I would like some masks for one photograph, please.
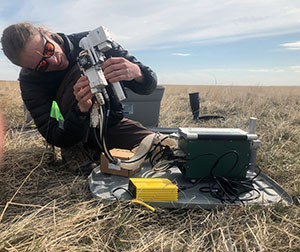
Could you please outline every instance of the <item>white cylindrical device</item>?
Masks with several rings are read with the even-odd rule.
[[[113,89],[116,96],[118,97],[119,101],[122,101],[126,99],[126,96],[120,83],[118,82],[114,82],[116,83],[112,83]]]
[[[256,125],[256,120],[258,120],[254,117],[250,117],[250,121],[248,133],[250,134],[254,134],[255,133]]]

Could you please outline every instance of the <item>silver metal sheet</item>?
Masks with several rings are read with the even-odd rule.
[[[209,185],[205,182],[194,184],[184,179],[180,171],[176,166],[164,172],[156,173],[152,171],[149,164],[145,163],[141,171],[133,176],[131,177],[148,178],[168,178],[180,188],[184,187],[189,188],[182,191],[178,190],[178,201],[174,202],[156,202],[152,201],[148,203],[152,206],[167,208],[202,208],[209,209],[226,205],[237,205],[244,204],[253,205],[257,204],[262,205],[267,205],[279,202],[288,205],[292,204],[292,199],[284,189],[268,176],[262,173],[254,179],[254,188],[260,192],[260,195],[258,194],[254,190],[244,194],[239,198],[245,201],[235,201],[234,203],[222,202],[214,197],[208,192],[203,193],[198,190],[202,187]],[[113,201],[117,198],[120,200],[132,200],[131,196],[123,188],[127,189],[129,178],[101,173],[99,167],[96,167],[90,175],[88,180],[90,189],[93,196],[104,200]],[[247,201],[247,199],[256,197],[254,196],[258,195],[258,199]],[[246,176],[254,176],[249,172]],[[116,191],[112,194],[115,189]]]

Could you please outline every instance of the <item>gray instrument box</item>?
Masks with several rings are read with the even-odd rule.
[[[165,88],[162,86],[157,86],[155,90],[149,95],[140,95],[135,93],[129,89],[125,87],[125,93],[126,91],[127,98],[121,102],[123,105],[123,109],[124,117],[137,121],[141,123],[146,127],[158,127],[161,100],[163,96]]]

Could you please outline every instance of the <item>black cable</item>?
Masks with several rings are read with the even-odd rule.
[[[180,163],[187,161],[192,161],[201,157],[206,156],[212,155],[218,159],[218,155],[214,153],[206,153],[197,155],[191,158],[187,158],[183,157],[182,158],[174,157],[174,151],[176,150],[171,150],[169,146],[165,146],[158,143],[152,151],[152,153],[154,152],[157,147],[161,147],[161,151],[160,149],[155,155],[150,155],[149,161],[153,169],[154,165],[164,159],[169,160],[173,160],[173,162],[169,164],[169,168],[173,166],[181,166]],[[165,138],[161,141],[162,142]],[[159,157],[159,158],[156,157],[160,156]],[[179,150],[181,149],[176,149]],[[156,162],[155,164],[153,163]]]
[[[218,158],[213,165],[210,171],[210,176],[213,176],[213,171],[217,166],[222,158],[223,158],[227,155],[231,154],[235,154],[236,158],[236,159],[233,165],[229,171],[228,170],[227,174],[230,174],[233,169],[234,171],[234,169],[236,166],[239,160],[239,155],[234,149],[233,151],[229,151],[225,153],[224,153],[220,156]]]
[[[99,133],[99,139],[97,133],[97,128],[93,128],[93,134],[97,144],[100,149],[100,151],[102,151],[108,160],[112,161],[113,159],[111,155],[109,154],[111,153],[107,153],[106,148],[104,146],[103,138],[102,138]],[[101,126],[102,131],[102,135],[104,134],[103,129],[105,123],[106,125],[106,123],[103,118],[103,120],[102,125],[99,125],[100,128]]]
[[[154,161],[158,161],[157,162],[162,159],[161,157],[157,159],[156,158],[157,156],[163,153],[164,149],[161,148],[157,153],[153,154],[154,150],[152,151],[150,156],[149,161],[152,167],[154,166]]]
[[[158,155],[158,154],[163,153],[164,149],[167,148],[168,148],[169,151],[170,149],[170,147],[165,145],[162,145],[162,142],[169,137],[167,136],[165,137],[158,142],[158,143],[154,145],[154,147],[152,151],[149,151],[149,161],[153,168],[153,162]],[[161,148],[154,156],[153,154],[156,150],[159,146]]]
[[[93,128],[93,134],[97,144],[101,151],[103,151],[103,147],[99,139],[98,138],[97,132],[96,128]]]
[[[118,162],[117,161],[111,154],[109,149],[106,144],[108,122],[110,114],[110,101],[109,96],[106,89],[104,88],[102,89],[102,93],[105,103],[105,105],[102,105],[103,118],[102,127],[101,125],[102,135],[101,133],[102,137],[100,135],[100,144],[103,148],[103,152],[110,162],[114,163]]]
[[[217,115],[203,115],[205,116],[200,116],[196,119],[200,120],[204,120],[206,121],[212,119],[222,119],[224,121],[227,119],[223,116]]]
[[[128,161],[122,160],[122,163],[132,163],[136,162],[140,160],[148,155],[150,156],[149,160],[151,160],[152,154],[157,147],[161,145],[159,144],[167,138],[169,137],[167,136],[161,140],[160,139],[160,143],[153,145],[155,146],[153,150],[152,151],[150,146],[150,149],[145,154],[138,158],[134,160]],[[160,146],[164,146],[164,147],[166,146],[162,145]],[[151,147],[153,144],[152,142]],[[150,162],[152,165],[151,161]]]
[[[233,153],[236,155],[236,159],[233,165],[227,174],[228,174],[235,168],[237,163],[239,159],[239,156],[237,152],[235,151],[228,151],[220,156],[215,162],[212,167],[210,171],[210,179],[211,179],[215,182],[214,186],[215,185],[217,184],[220,188],[221,190],[219,191],[218,189],[216,192],[216,188],[213,188],[213,184],[210,181],[209,183],[209,187],[211,195],[220,200],[223,201],[224,195],[225,194],[229,200],[230,198],[229,193],[234,193],[232,190],[232,188],[228,182],[224,177],[218,177],[213,174],[213,170],[215,169],[222,158],[229,154]],[[224,179],[223,183],[225,182],[228,185],[223,184],[219,181],[223,179]],[[227,190],[224,187],[226,186]],[[229,192],[227,191],[228,189],[229,191]]]
[[[215,180],[221,189],[221,191],[219,188],[215,188],[217,192],[216,194],[213,189],[211,192],[215,193],[214,196],[220,200],[222,202],[228,201],[231,203],[235,203],[233,202],[238,201],[242,202],[254,200],[259,198],[260,196],[260,192],[256,189],[254,187],[252,183],[253,183],[253,179],[249,180],[246,179],[237,181],[229,179],[227,182],[229,186],[224,187],[225,183],[222,184],[220,179],[218,178]],[[256,197],[251,197],[247,199],[240,199],[240,196],[244,193],[251,192],[249,191],[254,191],[257,193]],[[248,183],[243,183],[246,182]]]
[[[117,199],[115,200],[119,200],[119,198],[114,194],[117,190],[121,190],[121,189],[128,193],[132,198],[133,200],[134,196],[128,189],[127,189],[123,187],[117,187],[115,188],[111,191],[111,195],[115,198]]]
[[[138,158],[134,160],[130,161],[128,161],[122,160],[122,163],[133,163],[138,161],[145,157],[152,152],[154,151],[152,150],[151,152],[151,148],[153,144],[153,143],[152,141],[151,146],[147,152],[145,154]],[[165,137],[162,141],[166,139],[168,137]],[[154,150],[156,148],[155,146]],[[153,140],[154,142],[154,139]]]
[[[172,160],[174,157],[172,152],[169,146],[159,146],[162,148],[159,151],[150,157],[149,161],[152,167],[153,167],[159,162],[164,159],[165,160]]]
[[[213,170],[214,170],[221,159],[227,155],[233,153],[236,155],[236,159],[233,165],[227,174],[230,174],[237,164],[239,159],[239,154],[235,151],[230,151],[221,155],[215,162],[212,167],[210,171],[209,180],[209,187],[202,187],[198,189],[202,192],[208,192],[215,198],[219,199],[222,203],[228,201],[231,203],[238,201],[242,202],[254,200],[260,198],[260,192],[254,188],[253,183],[254,179],[260,174],[260,170],[258,167],[258,172],[252,178],[242,177],[238,177],[228,178],[224,176],[217,176],[213,174]],[[240,196],[244,193],[251,192],[249,191],[253,191],[257,193],[256,197],[251,197],[248,199],[240,199]]]

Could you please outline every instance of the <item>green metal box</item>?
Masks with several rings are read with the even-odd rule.
[[[243,130],[230,128],[179,128],[178,132],[179,134],[178,144],[180,149],[184,152],[186,161],[179,167],[185,178],[190,179],[199,179],[208,178],[213,175],[215,176],[232,177],[245,177],[250,164],[250,151],[251,141],[258,138],[253,134],[249,134]]]

